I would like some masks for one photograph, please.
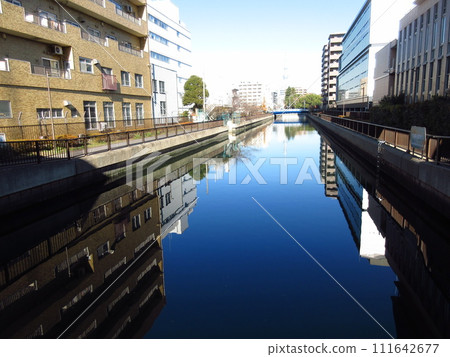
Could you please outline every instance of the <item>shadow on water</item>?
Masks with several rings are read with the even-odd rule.
[[[440,212],[419,199],[389,178],[380,174],[374,164],[358,157],[332,138],[319,130],[322,137],[321,146],[321,171],[322,179],[325,184],[325,195],[338,198],[361,256],[367,258],[372,265],[389,265],[397,276],[395,283],[397,294],[391,298],[398,338],[450,338],[450,269],[447,258],[450,254],[450,245],[447,237],[450,226],[448,212]]]
[[[144,336],[165,305],[165,293],[163,271],[162,239],[169,233],[182,233],[188,226],[188,217],[193,211],[197,202],[197,193],[191,175],[194,170],[193,157],[209,158],[233,155],[241,138],[251,139],[254,129],[226,142],[226,135],[197,146],[183,148],[173,153],[166,153],[171,157],[165,164],[153,170],[153,182],[136,182],[136,176],[131,184],[127,183],[124,167],[110,168],[95,184],[65,193],[61,192],[51,199],[33,202],[9,212],[1,217],[5,228],[0,239],[0,338],[77,338],[134,338]]]

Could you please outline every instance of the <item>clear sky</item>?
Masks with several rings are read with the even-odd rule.
[[[327,42],[329,33],[346,32],[366,0],[280,0],[276,1],[234,0],[223,1],[197,0],[172,0],[180,9],[181,20],[186,24],[192,35],[194,74],[204,77],[212,98],[217,101],[225,100],[233,85],[242,81],[259,81],[267,84],[275,89],[281,89],[286,84],[307,88],[309,92],[320,94],[321,64],[322,47]],[[288,82],[282,82],[285,66],[287,70]],[[386,0],[387,5],[393,1]]]

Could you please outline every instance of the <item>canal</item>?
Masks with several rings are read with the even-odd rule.
[[[0,337],[13,338],[33,337],[160,338],[382,338],[450,337],[450,327],[448,213],[435,211],[380,173],[375,162],[367,162],[305,121],[301,123],[272,123],[179,152],[162,154],[143,179],[137,169],[131,174],[116,168],[106,176],[102,184],[71,193],[62,193],[56,201],[35,203],[2,217],[4,231],[0,240]]]

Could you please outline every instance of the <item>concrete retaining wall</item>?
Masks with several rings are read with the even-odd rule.
[[[381,149],[381,170],[399,183],[435,206],[437,204],[442,204],[446,207],[450,207],[450,169],[432,162],[427,162],[403,151],[388,145],[382,145]],[[309,115],[310,120],[331,135],[353,149],[360,155],[376,160],[378,152],[378,142],[377,140],[311,115]]]
[[[0,198],[8,197],[7,201],[14,202],[16,198],[23,201],[22,192],[27,191],[26,195],[30,201],[49,198],[49,184],[55,195],[59,192],[63,192],[92,183],[107,179],[103,172],[125,165],[127,160],[134,158],[144,157],[154,152],[166,151],[191,145],[202,145],[202,141],[211,139],[229,131],[226,126],[219,127],[136,145],[92,155],[77,159],[52,161],[39,164],[35,164],[5,167],[0,169]],[[237,130],[259,125],[272,119],[271,114],[266,117],[248,121],[237,126]],[[43,186],[47,186],[44,191]],[[2,204],[2,208],[6,207]]]

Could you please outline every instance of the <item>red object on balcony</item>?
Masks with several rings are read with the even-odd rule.
[[[102,73],[102,78],[103,90],[107,90],[116,91],[117,89],[117,80],[115,75],[103,74]]]

